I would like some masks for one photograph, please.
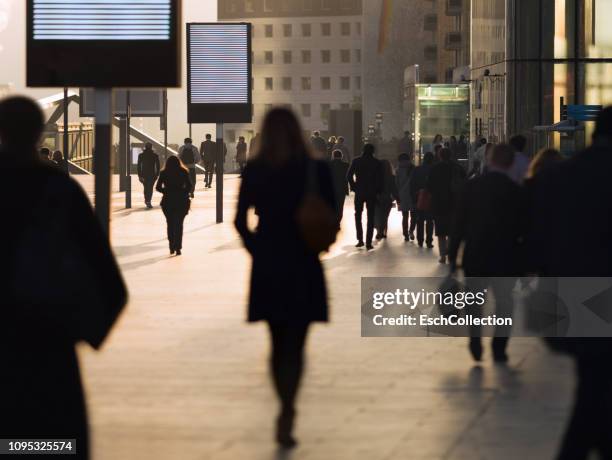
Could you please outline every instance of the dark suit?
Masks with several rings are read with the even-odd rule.
[[[189,195],[191,188],[191,180],[188,173],[181,169],[177,174],[171,174],[166,171],[161,173],[156,187],[157,191],[163,194],[161,205],[162,209],[167,221],[167,232],[170,250],[175,251],[182,250],[183,228],[183,223],[186,216],[189,211],[190,205]]]
[[[382,167],[381,162],[372,155],[363,155],[353,160],[347,174],[348,180],[351,190],[355,192],[355,221],[357,233],[357,238],[360,242],[363,241],[363,235],[362,214],[365,205],[367,209],[367,225],[366,244],[371,245],[373,237],[377,197],[381,190],[382,186]]]
[[[329,163],[333,181],[337,208],[338,218],[339,222],[342,222],[345,199],[349,192],[349,189],[347,175],[349,167],[348,163],[339,159],[334,159]]]
[[[144,189],[144,195],[145,203],[149,204],[151,201],[155,182],[159,176],[160,172],[160,163],[159,156],[151,150],[144,150],[138,157],[137,169],[139,180],[143,183]]]
[[[217,144],[211,140],[207,140],[201,143],[200,151],[202,158],[203,163],[205,170],[205,176],[204,180],[206,187],[210,187],[212,183],[213,178],[216,164],[217,152]]]
[[[529,250],[536,254],[535,266],[542,276],[555,277],[612,277],[612,186],[609,175],[612,170],[612,145],[599,144],[538,175],[530,186],[532,198],[531,229],[528,240]],[[558,458],[562,460],[585,460],[591,451],[598,451],[602,458],[612,458],[612,371],[609,365],[609,358],[612,351],[612,339],[608,338],[556,339],[553,345],[575,355],[578,378],[574,410]]]

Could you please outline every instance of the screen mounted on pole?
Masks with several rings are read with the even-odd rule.
[[[247,23],[191,23],[187,25],[188,65],[188,123],[248,123],[252,122],[251,51],[251,25]]]

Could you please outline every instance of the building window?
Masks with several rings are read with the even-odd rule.
[[[264,63],[267,64],[273,64],[273,52],[271,51],[265,51],[264,54]]]
[[[438,19],[436,14],[426,14],[424,18],[424,30],[427,31],[437,31]]]
[[[362,34],[362,23],[360,22],[356,22],[358,23],[355,23],[356,30],[356,34],[357,36],[361,36]]]
[[[356,49],[355,52],[355,60],[357,63],[361,63],[362,59],[362,54],[361,49]]]
[[[273,25],[269,24],[266,24],[264,27],[265,33],[265,37],[268,38],[272,38],[273,36]]]
[[[306,91],[310,91],[312,86],[311,79],[311,77],[302,77],[301,80],[301,86],[302,90]]]
[[[331,36],[331,24],[329,23],[322,23],[321,26],[321,35],[324,36]]]
[[[302,63],[306,64],[310,64],[312,59],[311,56],[311,51],[309,50],[302,50]]]
[[[324,120],[328,120],[331,108],[331,105],[329,104],[321,104],[321,118]]]
[[[344,36],[350,36],[351,32],[351,23],[345,22],[347,23],[341,23],[341,35]]]
[[[286,91],[290,91],[292,88],[292,78],[290,77],[283,77],[282,80],[282,89]]]
[[[284,37],[291,37],[292,35],[292,24],[284,24],[283,27],[283,33]]]
[[[350,108],[350,104],[346,103],[342,103],[341,105],[340,103],[340,109],[343,110],[349,110]]]
[[[438,54],[436,45],[429,45],[424,48],[424,56],[425,60],[431,61],[435,61],[437,58]]]
[[[324,90],[330,90],[331,88],[331,78],[329,77],[321,77],[321,89]]]
[[[283,63],[286,64],[291,64],[292,62],[292,51],[288,50],[284,51],[283,52]]]
[[[342,63],[350,63],[351,59],[350,58],[350,50],[342,49],[344,50],[340,50],[340,59]]]
[[[265,89],[268,91],[272,91],[274,88],[273,82],[273,78],[269,77],[266,77],[265,80]]]
[[[311,26],[311,24],[305,23],[301,25],[302,32],[302,36],[305,37],[311,37],[312,33]]]
[[[340,89],[343,90],[350,90],[350,77],[346,76],[342,76],[344,77],[340,77]]]
[[[311,117],[311,104],[301,104],[301,113],[303,117]]]
[[[331,51],[329,50],[321,50],[321,62],[324,63],[330,63],[331,61]]]
[[[355,79],[355,87],[357,90],[361,90],[361,76],[356,76]]]

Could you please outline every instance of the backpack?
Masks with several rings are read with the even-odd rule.
[[[194,164],[195,162],[195,156],[193,150],[193,146],[189,146],[189,148],[185,147],[182,152],[181,154],[182,158],[181,159],[183,163],[187,165]]]

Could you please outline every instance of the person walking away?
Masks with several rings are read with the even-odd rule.
[[[457,146],[457,159],[462,162],[467,162],[468,160],[469,144],[464,134],[461,134],[458,141]]]
[[[249,160],[241,182],[235,226],[252,258],[252,271],[250,287],[248,318],[250,322],[266,321],[269,327],[272,347],[270,363],[272,377],[281,408],[276,424],[276,440],[282,448],[291,448],[298,444],[292,433],[296,414],[295,401],[298,393],[304,366],[304,348],[311,323],[328,321],[327,293],[323,270],[318,254],[308,248],[295,215],[301,207],[310,183],[316,183],[316,190],[321,199],[334,210],[334,190],[328,164],[311,158],[311,147],[304,142],[300,125],[295,115],[287,109],[277,107],[267,113],[263,123],[260,149],[257,155]],[[247,215],[253,207],[257,212],[260,222],[255,230],[249,228]]]
[[[422,194],[429,193],[427,190],[427,183],[430,171],[434,163],[435,159],[433,153],[428,152],[424,155],[422,164],[414,169],[411,176],[410,183],[411,196],[416,210],[416,237],[418,245],[422,248],[425,242],[428,249],[433,249],[433,244],[434,222],[430,209],[418,209],[419,198]]]
[[[413,143],[412,136],[410,131],[405,131],[403,137],[399,141],[397,151],[398,155],[405,154],[412,156],[413,154]]]
[[[534,180],[530,215],[533,216],[532,229],[527,239],[528,246],[537,256],[537,271],[540,277],[558,277],[560,283],[562,277],[603,278],[612,278],[612,200],[608,199],[612,194],[612,182],[609,175],[612,170],[612,107],[607,107],[598,115],[592,145],[585,150],[537,175]],[[595,457],[612,459],[612,438],[610,418],[612,413],[612,369],[608,364],[612,349],[612,338],[567,338],[547,339],[547,343],[556,351],[567,353],[574,358],[577,381],[573,409],[556,460],[584,460]],[[611,307],[608,303],[601,312],[608,315]],[[587,243],[583,244],[567,244],[574,241]]]
[[[388,221],[391,210],[396,200],[399,204],[399,196],[396,182],[396,178],[393,172],[393,168],[391,164],[388,160],[381,160],[382,180],[382,187],[380,192],[378,195],[378,201],[376,207],[376,213],[375,217],[376,221],[376,228],[377,232],[376,237],[377,241],[387,238]]]
[[[194,146],[191,138],[186,138],[184,141],[184,145],[180,147],[178,156],[182,163],[188,170],[190,179],[192,184],[189,194],[193,199],[196,185],[196,165],[201,162],[201,157],[198,151],[197,147]]]
[[[335,145],[333,149],[336,150],[341,150],[343,154],[343,158],[347,161],[349,162],[352,160],[352,156],[350,151],[348,147],[345,143],[345,138],[341,136],[340,135],[337,139],[337,143]]]
[[[333,158],[334,146],[335,146],[337,142],[337,138],[334,136],[330,136],[327,142],[327,158],[330,160],[334,159]],[[344,161],[348,161],[345,158]]]
[[[70,459],[89,460],[88,420],[76,349],[77,344],[85,342],[97,349],[101,347],[127,300],[126,288],[110,247],[109,241],[91,207],[89,200],[79,184],[47,160],[43,162],[36,148],[44,128],[44,117],[36,101],[22,97],[11,97],[0,101],[0,160],[3,176],[0,186],[0,194],[5,198],[0,203],[3,224],[0,228],[0,238],[5,244],[2,260],[6,275],[0,278],[2,297],[0,304],[0,361],[3,369],[0,381],[0,432],[3,437],[14,439],[76,439],[76,452]]]
[[[261,139],[260,134],[261,133],[256,133],[254,137],[252,137],[249,144],[248,157],[252,157],[256,156],[258,152]]]
[[[156,190],[163,195],[161,203],[162,210],[167,222],[167,234],[169,242],[170,254],[180,256],[182,252],[183,226],[184,220],[189,211],[190,205],[190,201],[189,197],[191,188],[190,183],[189,171],[176,156],[169,157],[164,168],[161,172],[156,186]]]
[[[212,188],[212,183],[216,164],[217,150],[217,146],[216,142],[213,142],[211,134],[206,134],[206,139],[201,145],[200,149],[202,157],[202,161],[205,172],[204,183],[205,181],[205,188]]]
[[[526,177],[525,184],[529,181],[533,179],[542,172],[562,162],[564,158],[558,150],[550,148],[544,148],[538,152],[530,163]]]
[[[146,207],[150,209],[153,207],[151,202],[155,183],[160,173],[160,162],[159,157],[153,150],[151,143],[146,143],[144,151],[138,155],[137,169],[139,180],[143,185],[144,189],[144,199]]]
[[[314,131],[311,137],[311,141],[312,147],[317,154],[319,155],[321,159],[325,158],[327,153],[327,145],[324,138],[321,136],[319,131]]]
[[[522,184],[526,177],[530,163],[529,157],[524,153],[528,139],[521,135],[515,135],[510,140],[510,144],[515,153],[515,160],[510,172],[510,176],[517,184]]]
[[[67,161],[65,161],[63,154],[60,150],[57,150],[53,152],[52,157],[52,162],[62,171],[66,173],[68,173],[68,166]]]
[[[365,205],[367,211],[367,220],[366,241],[365,245],[367,250],[373,249],[372,241],[374,235],[375,217],[377,197],[382,188],[382,167],[380,161],[374,157],[375,147],[371,144],[364,145],[362,155],[352,161],[351,165],[347,174],[350,190],[355,193],[355,222],[358,242],[356,247],[360,248],[364,246],[362,218],[363,210]]]
[[[347,174],[349,168],[349,164],[343,160],[342,151],[336,149],[333,153],[333,158],[330,164],[330,168],[332,176],[336,201],[338,218],[338,224],[340,225],[343,218],[343,213],[345,200],[349,193]]]
[[[427,189],[430,193],[432,198],[432,209],[440,254],[439,262],[445,264],[447,260],[448,250],[448,237],[450,233],[451,221],[455,208],[458,195],[461,190],[466,178],[465,173],[461,167],[452,161],[452,152],[447,147],[440,150],[438,163],[432,167],[428,178]]]
[[[526,211],[522,189],[509,176],[514,160],[514,151],[509,145],[501,144],[495,147],[489,161],[488,172],[480,177],[467,181],[458,201],[454,222],[450,238],[449,257],[451,272],[455,272],[460,245],[464,245],[462,264],[469,288],[476,292],[490,288],[495,299],[496,315],[501,318],[511,318],[513,313],[512,290],[522,270],[521,249],[521,242],[524,235]],[[497,327],[492,342],[493,357],[496,362],[505,363],[508,359],[506,351],[511,331],[510,327]],[[472,327],[469,349],[475,361],[480,361],[482,356],[481,327]],[[478,310],[470,313],[479,316]]]
[[[415,168],[411,160],[411,156],[405,153],[399,155],[398,160],[398,167],[396,175],[396,185],[399,197],[399,209],[402,214],[402,229],[405,242],[416,240],[414,232],[417,226],[416,202],[413,198],[411,191],[411,185],[412,175]]]
[[[44,147],[39,150],[39,158],[42,162],[43,164],[48,165],[54,165],[53,161],[49,158],[51,154],[50,149]]]
[[[474,151],[470,159],[470,166],[468,176],[470,178],[475,177],[482,174],[485,164],[485,158],[488,144],[486,138],[482,138],[476,142],[474,147]]]
[[[236,156],[235,158],[236,162],[239,166],[240,170],[240,174],[242,175],[245,166],[247,162],[247,145],[243,136],[240,136],[238,142],[236,146]]]

